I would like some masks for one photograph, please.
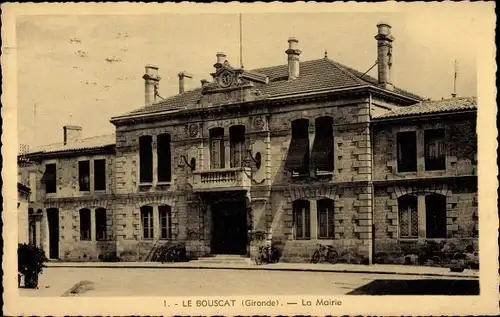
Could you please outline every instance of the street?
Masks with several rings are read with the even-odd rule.
[[[20,289],[21,296],[104,296],[205,296],[220,295],[224,296],[253,295],[283,295],[368,294],[479,294],[478,279],[460,279],[448,277],[434,277],[394,274],[376,274],[312,272],[213,269],[135,268],[46,268],[40,277],[38,290]]]

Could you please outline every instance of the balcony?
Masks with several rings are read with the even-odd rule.
[[[193,173],[191,185],[193,186],[193,191],[198,192],[232,191],[241,190],[249,190],[251,184],[251,180],[249,176],[251,172],[250,168],[239,167],[237,168],[216,169],[203,171],[194,171]]]

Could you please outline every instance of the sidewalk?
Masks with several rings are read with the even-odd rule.
[[[263,270],[321,272],[354,273],[375,274],[391,274],[404,275],[435,276],[465,278],[479,278],[479,271],[467,269],[459,273],[455,272],[451,272],[449,268],[436,267],[414,266],[382,264],[367,265],[345,264],[322,264],[300,263],[280,263],[263,265],[245,264],[209,263],[200,263],[196,261],[190,262],[170,263],[148,262],[46,262],[47,267],[82,268],[146,268],[151,269],[155,268],[160,269],[172,268],[179,269],[219,269],[242,270]]]

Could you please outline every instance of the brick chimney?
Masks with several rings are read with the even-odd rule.
[[[184,93],[185,89],[185,83],[184,78],[192,78],[194,77],[190,74],[185,72],[181,72],[178,74],[179,80],[179,94],[180,94]]]
[[[379,86],[385,89],[391,90],[394,88],[391,77],[392,73],[392,42],[394,41],[394,37],[391,34],[391,26],[387,23],[381,22],[377,25],[378,29],[378,34],[374,37],[377,41],[377,45],[378,49],[377,53],[378,69],[378,78]]]
[[[145,105],[151,105],[156,101],[156,97],[158,92],[160,78],[158,74],[158,67],[151,65],[145,65],[145,74],[142,76],[145,81]]]
[[[299,75],[299,55],[301,54],[301,50],[297,48],[298,44],[298,40],[293,37],[290,37],[288,41],[289,45],[289,47],[285,52],[288,56],[288,79],[291,80],[296,79]]]
[[[69,145],[78,141],[81,140],[82,136],[82,126],[77,126],[67,125],[63,127],[63,135],[64,145]]]

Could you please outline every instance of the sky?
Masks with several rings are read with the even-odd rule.
[[[238,66],[240,58],[239,14],[146,14],[140,15],[34,15],[17,17],[16,25],[18,74],[18,141],[31,146],[62,142],[64,125],[82,125],[84,137],[90,137],[114,132],[114,126],[109,122],[110,118],[144,106],[144,65],[151,64],[158,66],[161,78],[159,93],[164,98],[178,93],[178,73],[185,70],[195,77],[186,80],[187,89],[199,87],[201,79],[210,79],[217,52],[225,52],[231,65]],[[251,69],[286,64],[287,39],[292,36],[298,39],[301,61],[323,58],[326,49],[329,58],[363,72],[372,67],[376,59],[376,24],[382,20],[392,25],[393,42],[393,81],[396,86],[424,97],[434,99],[449,98],[453,91],[454,61],[458,62],[457,92],[459,96],[476,96],[476,51],[477,32],[474,26],[480,17],[469,11],[435,11],[395,13],[243,13],[242,18],[243,65],[245,69]],[[375,66],[368,74],[377,77],[377,71]]]

